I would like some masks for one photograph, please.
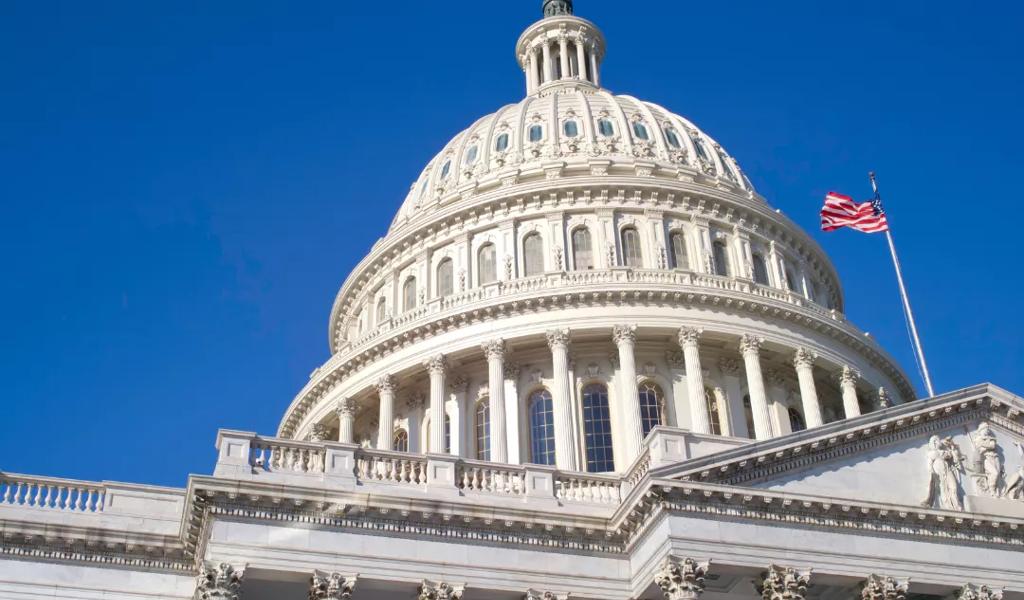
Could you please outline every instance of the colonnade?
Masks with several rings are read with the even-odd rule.
[[[527,49],[522,65],[526,74],[528,94],[533,94],[541,85],[560,80],[574,80],[590,82],[600,87],[598,48],[598,44],[583,34],[578,32],[561,32],[552,38],[545,33]]]

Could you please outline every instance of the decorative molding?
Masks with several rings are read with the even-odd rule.
[[[461,600],[465,588],[465,584],[453,585],[446,582],[434,582],[424,579],[421,583],[417,590],[417,600]]]
[[[760,589],[762,600],[804,600],[811,573],[810,570],[800,570],[790,567],[782,567],[775,565],[769,565],[768,570],[762,574]]]
[[[975,585],[967,582],[957,593],[956,600],[1002,600],[1003,596],[1003,590],[991,588],[985,585]]]
[[[423,365],[431,375],[443,375],[447,368],[447,363],[444,354],[437,354],[423,361]]]
[[[793,364],[795,368],[800,369],[806,368],[808,369],[813,367],[818,355],[817,353],[805,348],[801,347],[796,349],[793,358]]]
[[[570,337],[570,331],[567,327],[562,329],[554,329],[546,331],[546,337],[549,347],[553,350],[557,348],[563,349],[567,349]]]
[[[861,590],[861,600],[905,600],[907,594],[909,589],[909,579],[897,579],[893,577],[870,574],[862,585]]]
[[[503,338],[499,338],[483,343],[481,347],[487,360],[504,360],[506,353],[506,345]]]
[[[696,600],[703,593],[705,586],[705,575],[710,565],[710,561],[699,562],[691,558],[678,559],[672,556],[668,556],[657,571],[654,580],[667,600]]]
[[[378,393],[391,392],[393,393],[397,388],[397,378],[390,374],[384,374],[376,381],[376,388]]]
[[[216,563],[204,562],[200,567],[194,596],[194,600],[239,600],[244,570],[235,568],[231,565],[226,563]]]
[[[346,576],[336,573],[314,573],[311,579],[309,596],[309,600],[351,600],[358,575]]]
[[[357,404],[355,400],[351,398],[340,398],[335,405],[335,410],[339,417],[352,417],[355,415],[357,408]]]
[[[630,324],[619,324],[612,327],[612,337],[616,345],[620,346],[625,343],[635,344],[636,340],[636,334],[637,326]]]
[[[698,345],[700,336],[703,332],[703,329],[685,326],[679,329],[678,334],[678,338],[680,346],[684,347],[688,345]]]
[[[724,357],[719,360],[718,366],[721,372],[724,376],[738,376],[740,371],[740,363],[737,359]]]
[[[745,357],[749,356],[758,357],[761,348],[765,341],[765,338],[749,334],[743,334],[740,339],[739,347],[740,351]]]

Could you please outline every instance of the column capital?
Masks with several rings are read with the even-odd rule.
[[[308,440],[312,442],[324,442],[327,438],[327,426],[321,423],[314,423],[308,435]]]
[[[452,376],[449,386],[452,392],[457,393],[466,393],[468,389],[469,381],[464,375],[460,373]]]
[[[774,565],[769,565],[768,569],[762,576],[761,592],[763,600],[804,600],[811,573],[811,570],[799,570],[789,567],[782,567]]]
[[[335,404],[335,411],[339,417],[350,417],[354,416],[357,408],[357,404],[355,400],[347,397],[342,397]]]
[[[465,588],[465,584],[456,585],[452,585],[445,582],[434,582],[424,579],[418,588],[417,593],[417,600],[461,600]]]
[[[523,600],[567,600],[570,595],[566,593],[557,593],[550,591],[543,591],[532,589],[527,590],[526,594],[523,596]]]
[[[956,600],[1002,600],[1003,596],[1003,590],[989,587],[985,585],[975,585],[967,582],[957,593]]]
[[[898,579],[887,576],[879,576],[871,573],[862,585],[861,594],[861,600],[904,600],[908,591],[909,585],[909,578],[905,579]]]
[[[423,361],[423,366],[428,370],[431,375],[442,375],[446,372],[447,365],[445,357],[443,354],[437,354]]]
[[[397,389],[397,380],[392,374],[385,374],[379,378],[375,385],[378,393],[393,392]]]
[[[812,368],[817,357],[817,353],[802,347],[796,349],[793,358],[794,367],[798,369],[807,368]]]
[[[682,371],[685,371],[685,360],[682,351],[669,349],[665,351],[665,359],[671,369]]]
[[[505,373],[508,379],[515,381],[517,381],[521,373],[521,366],[517,363],[506,363],[505,366]]]
[[[338,573],[324,573],[314,572],[311,581],[309,596],[309,600],[350,600],[357,580],[357,576],[344,576]]]
[[[860,373],[848,365],[844,365],[840,373],[838,378],[840,385],[855,386],[860,377]]]
[[[546,331],[546,336],[549,347],[553,350],[557,348],[567,349],[570,336],[570,331],[568,328],[556,329]]]
[[[700,337],[704,330],[700,328],[684,326],[679,329],[678,334],[678,339],[680,346],[693,345],[697,345]]]
[[[740,369],[740,362],[734,358],[723,358],[719,360],[718,366],[723,375],[728,376],[738,376]]]
[[[739,349],[744,356],[752,356],[757,357],[764,342],[764,338],[749,334],[743,334],[740,339]]]
[[[204,562],[197,577],[197,583],[194,600],[238,600],[244,573],[244,569],[237,569],[228,563],[220,563]]]
[[[705,589],[705,576],[710,564],[710,560],[699,562],[691,558],[678,559],[669,555],[664,561],[656,573],[654,580],[667,600],[696,600]]]
[[[626,343],[635,344],[637,326],[632,324],[620,324],[613,327],[612,336],[617,346]]]
[[[487,360],[504,360],[506,353],[506,346],[503,338],[496,338],[496,339],[485,342],[481,346]]]

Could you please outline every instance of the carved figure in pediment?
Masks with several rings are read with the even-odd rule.
[[[1003,467],[997,441],[988,423],[982,422],[975,431],[969,435],[975,451],[974,462],[970,469],[971,476],[979,492],[994,497],[998,497],[1002,494],[1003,476]]]
[[[1003,497],[1014,499],[1024,500],[1024,446],[1019,442],[1013,442],[1021,458],[1021,465],[1015,473],[1008,478],[1007,483],[1003,492]]]
[[[928,490],[926,499],[922,502],[922,506],[950,510],[963,511],[961,480],[961,474],[963,470],[963,457],[959,448],[951,438],[941,438],[934,434],[930,439],[927,454]]]

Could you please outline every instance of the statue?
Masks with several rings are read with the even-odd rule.
[[[975,451],[974,463],[970,469],[970,473],[978,491],[993,497],[999,497],[1002,492],[1003,466],[996,439],[988,423],[982,422],[974,433],[968,434]]]
[[[1008,481],[1003,493],[1004,498],[1024,500],[1024,446],[1019,442],[1013,442],[1021,458],[1021,465],[1015,473],[1009,477]]]
[[[963,470],[963,458],[959,448],[950,437],[940,439],[936,434],[929,439],[929,448],[927,452],[928,481],[928,495],[921,505],[925,507],[936,507],[941,509],[962,511],[961,487],[960,474]]]

